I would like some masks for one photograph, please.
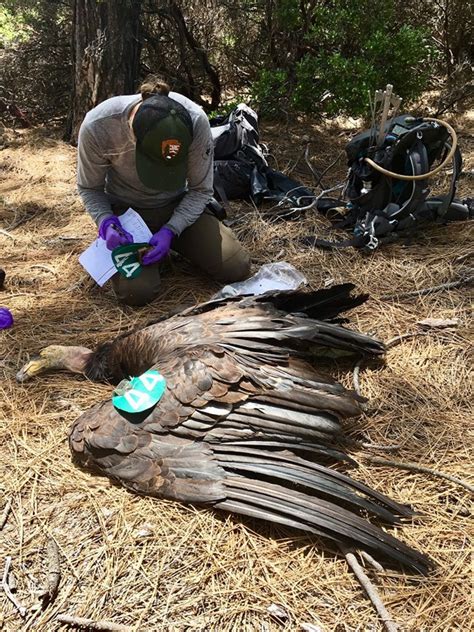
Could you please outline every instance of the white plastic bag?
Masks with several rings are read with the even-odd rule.
[[[290,264],[284,261],[262,265],[255,275],[244,281],[231,284],[225,286],[211,298],[216,299],[225,298],[237,295],[246,295],[250,294],[257,295],[262,294],[270,290],[283,290],[296,289],[302,285],[308,283],[306,277]]]

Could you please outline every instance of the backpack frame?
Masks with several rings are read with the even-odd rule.
[[[368,130],[355,136],[345,147],[349,169],[345,189],[346,202],[320,197],[316,206],[321,213],[331,213],[334,226],[352,230],[354,235],[351,239],[340,242],[329,242],[321,239],[309,238],[313,245],[330,248],[353,246],[372,253],[379,245],[396,240],[402,235],[411,234],[423,224],[450,221],[469,218],[470,210],[466,205],[454,201],[456,185],[462,169],[462,156],[455,144],[455,133],[450,126],[434,119],[416,118],[405,113],[394,118],[386,125],[382,143],[375,146],[374,129]],[[437,160],[446,161],[448,154],[452,154],[453,173],[448,194],[430,198],[429,177],[440,168],[429,171]],[[345,214],[339,212],[342,205]]]

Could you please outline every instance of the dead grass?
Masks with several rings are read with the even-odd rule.
[[[117,306],[110,291],[97,289],[77,263],[77,256],[94,237],[94,227],[87,218],[74,192],[74,150],[43,129],[5,134],[6,145],[0,155],[2,208],[0,241],[7,280],[0,302],[14,313],[15,327],[0,333],[0,446],[0,513],[10,498],[13,507],[0,538],[1,556],[12,555],[18,597],[30,610],[23,621],[2,592],[0,596],[0,626],[9,631],[26,630],[49,632],[66,628],[54,620],[58,612],[130,625],[135,630],[257,631],[300,630],[308,622],[325,631],[381,630],[381,625],[342,557],[319,543],[286,530],[211,512],[135,496],[73,466],[66,441],[69,424],[87,407],[111,394],[109,387],[58,374],[24,387],[14,383],[15,372],[28,356],[49,343],[93,345],[178,306],[205,299],[219,288],[209,280],[196,276],[183,261],[173,261],[159,302],[139,310]],[[431,228],[409,245],[399,241],[368,258],[352,250],[331,253],[300,249],[294,245],[294,237],[328,230],[327,222],[309,213],[304,222],[274,223],[246,204],[234,204],[235,213],[246,216],[235,228],[253,253],[255,268],[269,260],[286,259],[305,273],[314,288],[330,281],[354,281],[360,290],[370,292],[372,300],[353,315],[354,326],[386,339],[420,329],[416,322],[424,317],[459,318],[459,326],[406,340],[389,351],[385,368],[361,371],[361,388],[371,401],[361,425],[371,443],[400,444],[396,459],[419,462],[466,480],[472,459],[472,370],[469,362],[470,294],[466,288],[400,300],[381,301],[382,296],[440,284],[456,277],[469,267],[469,259],[457,260],[472,249],[472,223]],[[432,578],[421,578],[386,572],[373,578],[396,621],[407,631],[469,630],[471,624],[470,509],[467,492],[449,482],[424,475],[370,465],[363,463],[353,475],[402,502],[412,503],[424,515],[396,534],[433,557],[439,566]],[[306,137],[310,139],[314,167],[322,168],[336,157],[354,131],[354,123],[336,125],[296,125],[287,131],[269,125],[262,136],[278,159],[274,165],[311,185],[311,175],[302,156]],[[57,600],[43,611],[33,609],[46,576],[46,542],[54,537],[61,553],[62,577]],[[472,173],[474,152],[469,114],[456,121],[467,170]],[[332,183],[345,174],[343,158],[325,179]],[[267,612],[269,605],[279,604],[289,616],[281,621]],[[460,195],[468,195],[473,182],[466,176],[460,182]],[[349,386],[353,376],[340,369],[339,378]]]

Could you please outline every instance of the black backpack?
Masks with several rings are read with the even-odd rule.
[[[394,241],[402,235],[409,235],[429,223],[468,219],[472,213],[472,203],[463,204],[454,200],[456,186],[462,167],[461,152],[456,148],[452,156],[453,171],[449,193],[438,197],[429,197],[429,180],[420,176],[428,174],[437,160],[444,160],[451,148],[450,134],[446,126],[438,121],[402,115],[391,120],[385,129],[385,135],[382,143],[375,146],[374,129],[357,134],[346,147],[349,171],[345,191],[346,202],[323,197],[317,200],[317,211],[327,214],[334,226],[348,229],[353,232],[353,238],[340,242],[330,242],[312,237],[303,239],[306,244],[329,248],[353,246],[370,253],[383,243]],[[416,176],[420,179],[407,180],[391,177],[390,173],[405,176]]]
[[[227,115],[209,119],[214,143],[214,195],[222,204],[227,205],[228,200],[238,199],[251,200],[257,206],[265,201],[278,202],[284,199],[297,206],[314,199],[314,193],[293,179],[269,167],[266,158],[268,154],[265,146],[259,143],[258,114],[243,102]]]

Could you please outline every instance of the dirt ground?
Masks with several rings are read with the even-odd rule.
[[[8,274],[0,303],[14,314],[15,326],[0,333],[0,525],[5,508],[12,507],[0,532],[1,572],[10,555],[17,599],[28,609],[23,617],[0,589],[0,627],[6,631],[29,630],[52,632],[68,628],[56,620],[58,613],[114,622],[138,631],[235,631],[268,632],[290,630],[353,632],[382,630],[382,624],[342,556],[324,543],[285,529],[169,502],[137,497],[99,477],[81,471],[72,464],[67,444],[68,427],[83,410],[111,394],[111,386],[90,383],[79,377],[57,374],[21,386],[14,381],[15,372],[32,355],[48,343],[94,345],[177,307],[208,298],[219,286],[196,273],[182,260],[173,259],[164,278],[163,295],[149,307],[138,309],[117,306],[110,288],[98,288],[79,265],[78,256],[95,237],[95,229],[75,194],[75,151],[53,130],[39,128],[30,130],[4,130],[0,155],[1,177],[0,265]],[[327,222],[310,211],[300,222],[274,222],[268,208],[233,202],[234,228],[252,252],[254,270],[268,261],[288,260],[306,275],[312,288],[349,280],[372,299],[350,316],[354,327],[384,339],[414,333],[389,350],[384,368],[361,370],[360,388],[371,404],[359,423],[366,442],[392,447],[392,451],[368,449],[351,454],[361,465],[350,474],[401,502],[411,504],[421,512],[417,520],[393,531],[398,537],[434,558],[438,569],[429,577],[408,576],[401,572],[367,570],[394,619],[404,631],[465,631],[471,627],[471,499],[466,489],[446,479],[369,463],[368,455],[418,463],[472,483],[472,331],[469,286],[404,298],[396,295],[434,286],[472,275],[473,222],[433,227],[411,240],[385,246],[370,257],[350,249],[333,252],[298,248],[295,238],[316,232],[331,237]],[[357,127],[357,122],[347,120],[315,125],[263,126],[261,133],[273,156],[273,165],[312,186],[312,175],[303,155],[308,140],[312,164],[319,170],[335,159]],[[474,162],[473,113],[448,119],[458,130],[466,171],[460,181],[459,196],[471,195]],[[61,577],[57,596],[47,605],[40,594],[55,567],[48,559],[51,539],[58,544]],[[458,319],[452,327],[423,329],[417,322],[427,318]],[[345,175],[344,159],[340,159],[324,180],[333,184]],[[337,376],[346,386],[352,386],[352,371],[335,370]],[[445,172],[436,183],[443,189],[449,180]],[[272,604],[280,606],[284,616],[272,615]]]

